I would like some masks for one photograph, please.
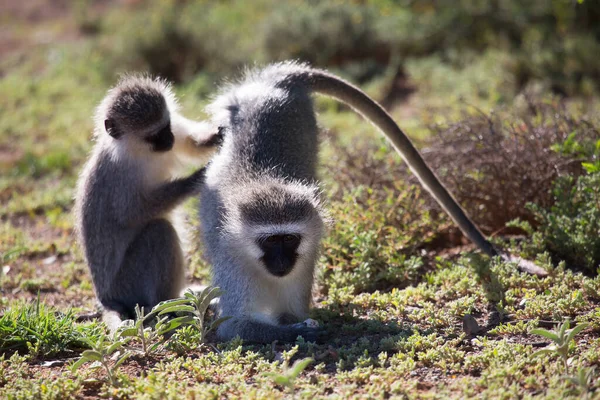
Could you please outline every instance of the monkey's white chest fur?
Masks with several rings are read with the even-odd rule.
[[[291,314],[301,319],[307,318],[304,302],[305,290],[304,286],[298,284],[298,277],[293,271],[290,275],[282,278],[272,278],[264,280],[256,287],[256,301],[249,313],[256,315],[261,315],[262,319],[266,319],[275,324],[279,316],[285,313]],[[271,279],[277,279],[277,285],[272,284]]]

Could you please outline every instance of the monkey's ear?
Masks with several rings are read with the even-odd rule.
[[[115,139],[119,139],[122,135],[122,132],[121,132],[117,129],[113,120],[111,119],[106,119],[104,122],[105,128],[108,134]]]

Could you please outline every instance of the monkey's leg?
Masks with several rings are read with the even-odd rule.
[[[161,301],[178,297],[184,283],[184,259],[177,234],[170,222],[163,219],[150,221],[134,240],[128,248],[123,263],[114,283],[113,302],[119,302],[125,309],[133,311],[136,304],[144,307],[146,314],[153,307]]]
[[[290,313],[282,313],[284,314],[279,315],[277,319],[279,324],[282,325],[288,325],[295,324],[300,322],[300,319],[296,316]]]
[[[217,332],[218,336],[221,340],[230,340],[238,336],[246,342],[263,343],[272,343],[273,341],[288,342],[294,342],[299,335],[307,341],[316,342],[319,337],[320,329],[305,326],[300,324],[290,325],[276,325],[251,319],[247,317],[233,317],[220,325]]]

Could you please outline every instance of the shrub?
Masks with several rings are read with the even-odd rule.
[[[593,160],[600,134],[598,119],[570,109],[557,99],[537,100],[526,97],[521,106],[491,114],[476,111],[475,115],[466,113],[460,121],[448,124],[432,126],[427,145],[423,150],[424,158],[473,219],[487,234],[495,232],[522,233],[514,224],[507,231],[506,222],[519,218],[535,227],[544,223],[527,204],[534,203],[546,210],[557,201],[551,190],[553,181],[562,176],[571,176],[575,179],[583,173],[582,161]],[[333,176],[332,195],[335,200],[348,196],[351,202],[362,207],[356,215],[371,221],[377,218],[370,214],[392,199],[402,199],[394,211],[386,206],[388,216],[373,226],[397,229],[399,237],[412,230],[416,241],[403,245],[413,248],[438,248],[464,244],[461,234],[429,194],[410,189],[410,185],[421,187],[416,178],[399,158],[389,156],[394,150],[382,140],[367,138],[355,139],[352,145],[338,143],[343,138],[332,135],[328,140],[335,150],[327,154],[327,175]],[[374,190],[358,192],[354,188],[362,184]],[[350,218],[354,210],[343,210],[344,219]],[[379,237],[378,241],[401,241],[403,240]],[[338,237],[334,243],[343,243],[343,237]],[[405,180],[409,185],[399,184]]]
[[[316,66],[342,68],[351,74],[353,78],[361,82],[383,71],[390,56],[390,44],[383,40],[379,33],[376,23],[378,16],[375,7],[354,3],[312,2],[304,3],[294,2],[290,4],[283,4],[276,7],[267,19],[263,33],[264,48],[268,58],[277,60],[290,59],[299,59],[307,61]]]
[[[340,287],[352,286],[355,292],[379,290],[408,285],[414,282],[421,271],[423,259],[414,256],[417,247],[421,247],[434,237],[436,230],[433,225],[428,212],[422,205],[423,199],[419,189],[399,183],[392,189],[385,189],[378,191],[360,186],[349,192],[339,201],[332,202],[331,212],[334,222],[326,239],[322,262],[328,266],[325,274],[329,285]]]
[[[146,70],[153,74],[164,77],[176,83],[186,82],[200,72],[221,76],[235,71],[253,57],[251,47],[239,47],[242,40],[242,32],[237,30],[236,25],[230,20],[235,13],[235,8],[223,14],[222,9],[226,4],[199,2],[160,1],[162,2],[145,2],[137,8],[135,13],[127,13],[127,20],[121,20],[122,16],[112,16],[108,21],[114,33],[105,45],[105,51],[113,55],[115,67],[121,70]]]
[[[568,110],[565,104],[555,99],[535,100],[526,98],[523,111],[516,108],[507,112],[487,114],[477,111],[476,115],[466,116],[456,123],[432,126],[433,135],[424,155],[425,159],[481,228],[488,233],[502,230],[508,221],[517,218],[537,224],[533,214],[525,205],[530,202],[535,203],[542,207],[549,207],[555,200],[550,191],[554,180],[563,175],[578,176],[582,174],[581,161],[589,159],[596,142],[600,137],[599,123],[592,117]],[[578,145],[571,149],[561,148],[561,144],[572,142],[576,136]],[[408,179],[412,182],[417,182],[412,174]],[[432,202],[431,207],[438,206]]]
[[[512,224],[522,227],[532,235],[522,246],[527,255],[533,256],[547,250],[552,257],[554,262],[565,261],[569,267],[585,271],[592,274],[600,273],[600,172],[594,172],[577,178],[570,176],[559,177],[555,183],[552,192],[554,204],[547,208],[531,203],[527,207],[533,214],[538,227],[535,231],[530,224],[521,222]]]

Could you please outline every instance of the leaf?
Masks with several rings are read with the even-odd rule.
[[[315,360],[309,357],[301,360],[297,360],[290,369],[287,375],[295,379],[303,370]]]
[[[186,298],[179,298],[175,299],[164,301],[160,303],[153,308],[152,307],[152,312],[156,312],[161,310],[168,306],[185,304],[189,304],[189,300]]]
[[[137,303],[134,310],[136,314],[136,320],[143,320],[145,316],[145,311],[144,307],[140,307]]]
[[[119,366],[132,355],[132,353],[128,351],[125,351],[123,355],[118,358],[120,359],[117,360],[112,368],[113,370],[117,368]]]
[[[600,163],[596,163],[582,162],[582,166],[586,171],[587,172],[591,174],[592,173],[599,172],[600,170]]]
[[[531,355],[534,357],[545,354],[557,354],[557,353],[556,349],[554,349],[550,348],[554,346],[550,346],[551,347],[548,348],[538,350]]]
[[[183,298],[180,298],[176,299],[164,301],[158,304],[154,307],[153,307],[151,311],[145,318],[146,321],[149,317],[150,317],[155,315],[167,308],[178,305],[189,305],[190,301],[187,299]]]
[[[539,328],[531,331],[532,334],[539,335],[547,338],[557,343],[561,340],[560,339],[558,335],[552,331],[547,330]]]
[[[570,319],[568,318],[566,318],[564,322],[564,323],[559,326],[559,330],[558,334],[560,338],[564,339],[566,330],[570,328]]]
[[[153,353],[155,351],[162,345],[163,345],[164,341],[160,341],[160,342],[155,343],[150,346],[149,349],[149,353]]]
[[[188,324],[194,320],[194,318],[190,316],[180,316],[182,317],[177,317],[170,320],[166,323],[161,326],[160,329],[157,329],[157,333],[161,335],[169,332],[177,328],[183,324]]]
[[[102,363],[99,361],[95,361],[87,368],[91,370],[100,368],[102,367]]]
[[[275,383],[280,385],[283,386],[289,386],[291,383],[289,377],[280,374],[274,373],[265,373],[265,375],[271,378]]]
[[[93,350],[86,350],[82,353],[82,357],[86,359],[87,360],[101,361],[102,359],[103,358],[101,353],[97,351]]]
[[[561,376],[560,378],[563,380],[569,381],[571,383],[576,386],[579,386],[579,382],[578,378],[571,376]]]
[[[187,305],[173,305],[175,306],[170,306],[166,308],[159,312],[158,316],[163,315],[168,313],[183,312],[187,312],[192,313],[196,310],[193,306]]]
[[[169,320],[169,317],[165,315],[165,316],[162,317],[158,319],[154,327],[154,330],[159,331],[164,324]],[[148,329],[147,327],[146,329]]]
[[[89,360],[83,357],[82,357],[74,363],[70,368],[72,372],[74,372],[78,369],[85,363],[89,361]]]
[[[211,323],[209,329],[208,328],[207,332],[214,330],[215,330],[224,322],[234,317],[230,316],[224,316],[226,317],[222,317],[215,320]]]
[[[188,288],[185,292],[184,294],[184,298],[195,301],[197,299],[197,295],[196,294],[192,289]]]
[[[209,303],[213,300],[221,296],[224,292],[218,287],[212,287],[208,293],[207,292],[205,300],[208,300],[208,304]]]
[[[130,328],[120,329],[118,332],[118,336],[121,337],[135,337],[137,336],[139,331],[137,327],[132,327]]]
[[[566,332],[568,333],[568,334],[566,342],[569,343],[576,335],[589,326],[589,323],[583,323],[578,325],[572,329]]]
[[[118,349],[122,347],[126,342],[124,341],[117,341],[107,348],[106,353],[110,355]],[[129,339],[131,338],[126,338]]]

